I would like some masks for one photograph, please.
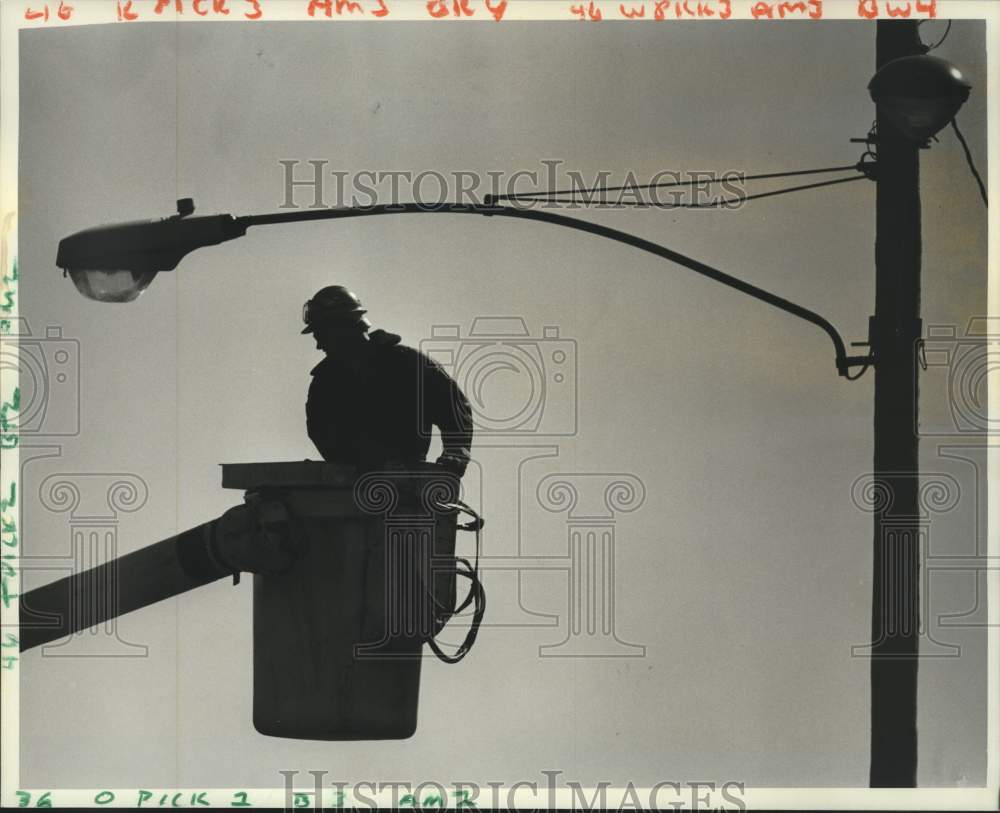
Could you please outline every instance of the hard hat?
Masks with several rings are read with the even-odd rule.
[[[360,325],[365,331],[371,327],[371,323],[363,316],[366,312],[359,298],[344,286],[334,286],[322,287],[303,307],[303,321],[307,326],[300,332],[304,334],[313,332],[315,326],[322,323],[340,320]]]

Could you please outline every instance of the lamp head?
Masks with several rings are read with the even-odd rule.
[[[103,302],[127,302],[135,300],[151,283],[158,272],[173,270],[187,253],[204,246],[213,245],[241,236],[246,233],[246,225],[230,215],[220,215],[186,218],[195,209],[191,199],[183,199],[178,202],[178,214],[161,220],[137,221],[101,226],[78,232],[61,240],[58,248],[56,265],[67,272],[79,292],[90,299]]]
[[[938,57],[923,54],[895,59],[882,66],[869,83],[868,88],[872,99],[901,134],[913,142],[924,143],[950,122],[969,96],[971,85],[954,64]]]

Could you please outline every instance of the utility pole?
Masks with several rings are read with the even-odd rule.
[[[877,114],[876,306],[870,329],[871,348],[875,359],[874,445],[875,506],[871,670],[871,787],[915,787],[917,762],[917,680],[919,645],[919,575],[921,542],[918,527],[919,470],[917,424],[918,405],[917,348],[922,332],[920,316],[921,231],[919,185],[919,145],[903,137],[880,108]],[[877,26],[876,59],[878,68],[897,58],[924,53],[915,21],[878,21]]]

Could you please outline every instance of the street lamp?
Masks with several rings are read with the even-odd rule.
[[[135,300],[152,282],[158,272],[173,270],[187,253],[201,247],[215,245],[245,234],[246,228],[229,215],[189,217],[195,209],[191,198],[177,201],[177,214],[161,220],[137,221],[91,228],[74,234],[60,241],[56,264],[68,274],[80,293],[90,299],[103,302],[129,302]]]
[[[924,143],[950,122],[969,96],[971,85],[964,77],[959,69],[945,59],[924,54],[893,59],[879,69],[868,85],[872,100],[880,106],[880,110],[905,137],[917,143]]]
[[[840,375],[850,378],[850,368],[858,366],[866,367],[872,363],[872,356],[848,356],[843,339],[830,322],[818,314],[772,293],[661,245],[613,228],[551,212],[500,204],[490,197],[484,204],[435,204],[406,203],[300,211],[234,217],[228,214],[189,218],[195,207],[191,198],[178,200],[178,214],[160,220],[136,221],[97,227],[73,234],[60,241],[56,264],[69,274],[80,293],[90,299],[103,302],[126,302],[135,300],[160,272],[175,269],[182,258],[195,249],[224,242],[244,235],[250,226],[396,214],[430,213],[475,215],[533,220],[571,228],[614,240],[654,254],[742,292],[821,328],[834,344],[836,369]]]

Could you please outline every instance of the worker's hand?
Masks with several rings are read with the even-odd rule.
[[[451,454],[443,454],[434,462],[438,465],[460,478],[464,475],[469,462],[468,458],[462,456]]]

